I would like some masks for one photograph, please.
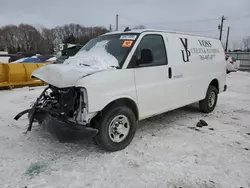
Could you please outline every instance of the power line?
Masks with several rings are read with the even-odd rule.
[[[127,17],[122,15],[119,15],[119,17],[126,20],[131,22],[131,20],[134,24],[135,23],[141,24],[142,22],[139,20],[133,18],[133,19]]]
[[[237,17],[230,18],[230,20],[237,20],[241,19],[250,18],[250,14],[246,14],[246,15],[237,16]]]
[[[207,18],[209,19],[190,20],[173,21],[157,22],[144,24],[147,25],[152,25],[167,24],[180,24],[191,23],[204,22],[213,21],[217,21],[218,19],[219,18],[214,19],[216,18],[211,19],[213,18]]]
[[[124,19],[134,22],[132,23],[137,23],[141,25],[153,25],[168,24],[173,24],[188,23],[204,22],[212,21],[216,21],[219,19],[217,18],[207,18],[203,19],[189,20],[185,20],[173,21],[169,21],[153,22],[148,22],[150,23],[144,22],[144,23],[140,21],[126,17],[122,16]]]
[[[183,29],[179,28],[181,29],[176,29],[172,27],[161,27],[159,28],[160,27],[154,29],[158,29],[161,30],[159,29],[168,30],[174,30],[172,31],[176,30],[180,31],[182,30],[186,32],[195,32],[199,33],[200,31],[200,33],[211,32],[216,32],[219,30],[217,29],[200,30],[195,30]],[[123,25],[119,25],[120,28],[125,28],[129,25],[122,24]],[[128,26],[132,28],[137,25],[130,25]],[[142,25],[144,24],[139,24]],[[113,27],[115,26],[114,24]]]
[[[136,25],[135,23],[137,23],[137,25],[154,26],[155,25],[170,24],[174,24],[178,25],[179,24],[194,23],[203,22],[201,23],[205,22],[207,23],[208,22],[213,22],[218,21],[218,18],[207,18],[201,19],[187,20],[171,21],[152,22],[141,22],[140,20],[136,19],[129,18],[126,16],[122,16],[124,15],[120,16],[124,19],[125,19],[133,23],[133,25]],[[231,20],[229,21],[233,20],[237,20],[241,19],[250,18],[250,14],[246,14],[246,15],[234,17],[229,19]]]
[[[190,32],[195,32],[200,33],[213,32],[217,32],[217,30],[213,29],[215,30],[202,30],[198,31],[200,30],[196,31],[187,31]]]
[[[147,27],[152,27],[157,26],[159,30],[159,28],[162,28],[170,30],[182,30],[186,32],[199,33],[204,33],[215,32],[218,30],[206,30],[188,31],[188,27],[187,29],[183,29],[179,28],[179,29],[173,27],[173,25],[181,25],[181,26],[185,24],[200,23],[214,22],[219,20],[219,18],[208,18],[200,19],[188,20],[170,21],[152,22],[142,22],[137,19],[133,19],[126,16],[120,16],[119,14],[119,19],[120,17],[123,19],[128,21],[133,24],[124,24],[120,25],[121,28],[125,28],[128,26],[130,26],[132,28],[138,25],[143,25]],[[224,22],[227,18],[223,16],[222,16],[220,25],[219,26],[220,34],[219,32],[219,37],[222,41],[223,35],[223,28]],[[232,21],[246,19],[250,18],[250,14],[245,14],[247,15],[242,15],[230,18],[229,23]],[[160,27],[158,27],[159,25],[163,25]],[[185,27],[186,26],[182,27],[185,28]]]

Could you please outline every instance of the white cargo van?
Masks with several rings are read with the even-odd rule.
[[[31,130],[33,119],[38,122],[61,141],[85,138],[91,135],[100,147],[106,150],[113,151],[124,149],[133,139],[138,121],[150,117],[199,101],[200,110],[205,113],[212,112],[216,106],[218,94],[226,90],[226,61],[223,46],[218,39],[210,38],[189,34],[174,32],[151,30],[128,30],[130,31],[108,33],[90,41],[74,56],[59,65],[48,65],[33,71],[33,76],[50,84],[39,97],[33,107],[19,114],[15,119],[28,112],[30,122],[28,130]]]

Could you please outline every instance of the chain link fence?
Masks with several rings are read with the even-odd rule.
[[[239,70],[246,71],[250,71],[250,52],[228,52],[227,55],[231,57],[234,57],[235,59],[240,61],[240,66]]]

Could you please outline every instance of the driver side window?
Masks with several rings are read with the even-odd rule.
[[[143,37],[138,46],[133,56],[129,65],[129,67],[143,67],[154,66],[167,65],[167,57],[166,53],[165,46],[163,39],[161,35],[150,34]]]

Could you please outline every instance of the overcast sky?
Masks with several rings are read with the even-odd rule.
[[[250,35],[250,0],[163,0],[77,0],[0,0],[0,26],[8,24],[14,24],[27,23],[37,25],[35,26],[43,25],[47,27],[52,27],[69,23],[78,23],[87,26],[97,26],[101,25],[108,28],[110,23],[115,29],[115,15],[119,13],[119,29],[123,29],[127,26],[133,26],[142,24],[149,28],[176,30],[191,32],[196,32],[205,35],[218,37],[219,33],[217,28],[220,22],[219,18],[223,15],[228,17],[224,26],[224,38],[225,40],[227,26],[231,25],[231,44],[233,40],[240,40],[242,37]]]

